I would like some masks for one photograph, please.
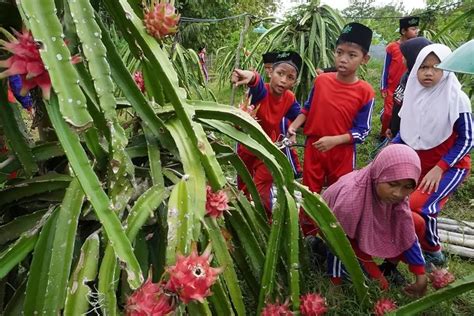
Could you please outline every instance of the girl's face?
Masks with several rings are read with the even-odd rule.
[[[418,69],[417,73],[417,77],[420,83],[424,87],[429,88],[434,86],[440,81],[443,76],[443,70],[435,67],[437,65],[441,62],[439,58],[433,53],[430,53],[425,59]]]
[[[376,184],[376,191],[377,195],[381,201],[386,203],[393,204],[400,203],[412,193],[415,189],[416,185],[414,179],[404,179],[400,180],[393,181],[380,183]]]

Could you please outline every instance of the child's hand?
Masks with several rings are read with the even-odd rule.
[[[339,143],[336,137],[334,136],[326,136],[322,137],[317,141],[313,143],[313,147],[314,145],[319,151],[324,152],[328,151],[334,147],[339,144]]]
[[[418,275],[417,274],[415,283],[409,285],[404,288],[404,290],[405,294],[411,297],[421,297],[425,295],[427,290],[428,280],[427,276],[425,275]]]
[[[250,83],[254,80],[254,72],[248,70],[234,69],[233,73],[232,74],[231,81],[235,86],[246,85]]]
[[[288,139],[289,139],[291,144],[295,144],[296,142],[296,128],[294,128],[291,124],[288,128],[287,135]]]
[[[443,170],[438,166],[435,166],[427,173],[420,183],[419,188],[424,194],[425,192],[429,194],[433,191],[436,192],[438,189],[441,178],[443,174]]]

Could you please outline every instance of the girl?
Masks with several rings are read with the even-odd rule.
[[[461,89],[461,85],[454,74],[435,67],[452,52],[447,46],[440,44],[432,44],[422,49],[418,55],[414,66],[409,76],[404,96],[404,102],[399,114],[401,119],[399,136],[395,138],[395,142],[403,142],[415,150],[420,158],[422,170],[418,188],[410,197],[410,203],[417,233],[427,262],[442,266],[445,260],[441,251],[440,242],[437,231],[437,216],[449,197],[459,186],[469,173],[471,163],[469,153],[473,145],[473,126],[470,100]]]
[[[399,112],[403,103],[403,98],[406,85],[409,75],[415,63],[417,56],[422,49],[427,46],[434,43],[423,37],[417,37],[408,40],[400,44],[400,50],[403,56],[405,64],[406,64],[407,70],[403,75],[401,79],[399,84],[395,90],[393,96],[393,107],[391,116],[390,125],[385,136],[391,139],[398,134],[400,125],[400,121]]]
[[[420,161],[415,151],[404,145],[395,144],[384,148],[377,156],[374,161],[364,168],[350,173],[342,177],[325,191],[322,196],[334,213],[349,238],[355,252],[365,270],[371,278],[378,280],[382,289],[388,289],[388,282],[371,257],[389,258],[393,262],[404,261],[408,263],[410,271],[416,275],[416,282],[404,288],[407,294],[415,296],[423,296],[427,286],[427,277],[425,276],[424,261],[416,234],[408,201],[408,197],[415,189],[421,170]],[[344,270],[338,258],[328,252],[328,271],[334,284],[340,283]]]

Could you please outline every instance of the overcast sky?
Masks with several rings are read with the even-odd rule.
[[[413,9],[416,8],[424,8],[426,5],[424,0],[401,0],[397,1],[383,0],[376,0],[375,3],[376,6],[382,6],[392,2],[400,2],[404,4],[405,9],[409,12]],[[322,5],[323,4],[327,4],[333,7],[340,9],[342,9],[348,6],[349,6],[349,0],[321,0]]]
[[[403,3],[406,11],[409,12],[415,8],[423,8],[427,5],[424,0],[397,0],[399,1],[391,0],[376,0],[375,3],[376,6],[382,6],[392,2],[399,2]],[[329,5],[334,8],[340,9],[341,10],[349,6],[349,0],[321,0],[321,4],[325,4]],[[291,2],[296,2],[298,1],[284,0],[279,1],[286,7],[291,6]]]

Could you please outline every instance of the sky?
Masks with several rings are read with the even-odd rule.
[[[375,0],[375,6],[382,6],[392,2],[403,2],[405,9],[409,12],[415,8],[424,8],[426,5],[424,0]],[[321,0],[321,4],[325,4],[329,5],[334,8],[340,9],[341,10],[349,6],[349,0]],[[297,2],[299,1],[283,0],[279,1],[286,7],[291,6],[291,3]]]

